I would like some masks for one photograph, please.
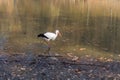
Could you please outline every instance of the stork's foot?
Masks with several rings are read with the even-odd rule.
[[[50,47],[48,47],[48,49],[43,53],[50,55]]]

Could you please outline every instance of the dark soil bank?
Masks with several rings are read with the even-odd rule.
[[[74,61],[69,58],[68,58],[61,56],[52,56],[38,55],[38,56],[31,54],[22,55],[18,54],[14,55],[6,55],[1,54],[0,57],[0,80],[120,80],[120,62],[118,61],[100,61],[95,59],[89,58],[81,58],[76,61]]]

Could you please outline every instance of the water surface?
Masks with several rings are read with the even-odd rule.
[[[16,52],[23,53],[31,52],[38,53],[43,53],[47,48],[46,44],[44,42],[41,38],[37,38],[37,34],[45,32],[48,31],[55,32],[56,29],[59,29],[63,36],[62,38],[58,37],[55,41],[50,41],[51,47],[51,52],[57,53],[61,53],[65,54],[68,53],[83,54],[81,53],[90,54],[88,53],[95,54],[101,54],[104,52],[112,53],[117,54],[120,52],[120,37],[119,32],[120,34],[120,27],[119,29],[120,23],[120,9],[119,7],[120,1],[116,0],[95,0],[44,0],[34,0],[36,1],[31,0],[27,1],[23,0],[10,0],[12,1],[6,0],[7,1],[0,0],[0,49],[1,51],[5,51],[11,53],[18,53]],[[84,51],[88,51],[89,52],[84,52]],[[97,49],[98,51],[95,50]]]

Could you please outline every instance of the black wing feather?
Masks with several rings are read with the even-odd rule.
[[[50,39],[48,37],[43,34],[40,34],[36,37],[40,37]]]

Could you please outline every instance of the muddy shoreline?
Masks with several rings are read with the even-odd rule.
[[[65,56],[56,55],[58,56],[52,55],[53,56],[43,55],[25,54],[16,54],[12,55],[0,54],[0,80],[120,80],[120,62],[118,61],[102,61],[92,58],[80,58],[75,61],[74,62],[71,58],[63,57]]]

